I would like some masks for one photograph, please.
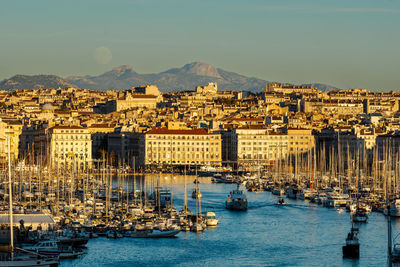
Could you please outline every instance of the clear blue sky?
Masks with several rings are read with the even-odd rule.
[[[25,0],[3,0],[0,9],[0,80],[18,74],[55,74],[61,76],[99,74],[114,67],[124,64],[132,65],[138,73],[158,72],[194,61],[202,61],[227,70],[272,81],[291,82],[295,83],[318,82],[330,84],[342,88],[360,87],[375,90],[395,90],[400,88],[400,1],[396,0],[186,0],[104,0],[59,1]],[[99,58],[94,55],[97,47],[106,47],[112,54],[112,60]]]

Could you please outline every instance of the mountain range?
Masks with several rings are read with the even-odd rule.
[[[205,85],[211,82],[217,82],[219,90],[237,90],[259,92],[263,90],[268,81],[253,77],[249,77],[232,72],[227,71],[202,62],[194,62],[179,68],[172,68],[163,72],[151,74],[140,74],[136,72],[132,66],[124,65],[117,67],[98,76],[72,76],[64,78],[53,75],[17,75],[0,82],[0,90],[6,90],[42,88],[74,87],[105,90],[112,89],[129,89],[132,87],[147,84],[155,84],[162,91],[194,90],[197,85]],[[317,83],[313,83],[309,85],[312,85],[322,90],[336,90],[337,88],[325,84]]]

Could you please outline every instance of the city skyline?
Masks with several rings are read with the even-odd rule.
[[[202,61],[223,69],[266,80],[298,84],[315,82],[327,84],[340,88],[362,88],[387,91],[399,89],[397,72],[400,60],[397,50],[400,40],[396,27],[399,21],[400,3],[393,1],[334,1],[271,1],[245,3],[238,1],[223,1],[202,3],[175,1],[166,3],[157,1],[119,1],[115,3],[86,1],[75,5],[53,3],[49,1],[31,1],[7,2],[0,12],[0,38],[3,48],[0,53],[0,81],[18,74],[54,74],[63,77],[78,75],[97,75],[120,65],[132,65],[138,73],[157,73],[172,67],[178,67],[190,62]]]

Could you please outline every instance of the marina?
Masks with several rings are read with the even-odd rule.
[[[182,232],[172,239],[135,239],[125,238],[114,240],[101,237],[89,241],[87,247],[88,254],[78,260],[62,261],[60,266],[87,266],[95,264],[102,266],[106,266],[110,264],[149,266],[165,265],[184,266],[190,264],[196,266],[229,264],[235,266],[294,266],[385,266],[387,260],[386,255],[387,247],[386,218],[382,213],[371,212],[368,223],[359,225],[360,259],[346,259],[342,257],[342,247],[348,232],[351,227],[350,214],[343,209],[328,209],[317,204],[299,200],[285,199],[287,205],[283,206],[274,205],[278,198],[269,192],[247,193],[250,208],[245,212],[236,212],[225,209],[224,203],[227,192],[236,189],[236,185],[224,184],[213,184],[205,181],[209,178],[204,178],[201,183],[203,196],[202,203],[213,206],[219,219],[219,225],[215,228],[210,228],[200,233]],[[178,182],[173,185],[174,195],[174,203],[178,206],[184,205],[184,187],[183,183]],[[398,233],[400,229],[400,221],[392,218],[393,233]],[[189,198],[188,203],[191,210],[195,210],[195,200]],[[194,188],[194,184],[188,183],[188,191]],[[109,253],[102,253],[106,248]]]
[[[185,266],[190,263],[195,266],[230,264],[234,266],[252,265],[250,266],[281,265],[319,266],[323,265],[336,266],[361,266],[368,265],[381,266],[387,263],[387,226],[385,213],[375,212],[368,213],[368,223],[357,223],[360,259],[343,258],[342,247],[351,224],[351,213],[344,207],[329,208],[320,202],[307,199],[282,197],[272,194],[272,188],[266,187],[268,191],[247,192],[244,185],[239,186],[239,190],[246,194],[249,209],[243,212],[228,210],[225,206],[226,197],[229,192],[238,190],[238,184],[212,183],[212,177],[197,178],[193,175],[157,174],[127,176],[130,186],[135,182],[138,189],[146,186],[149,192],[157,188],[165,188],[162,194],[163,205],[172,200],[167,197],[173,197],[173,205],[178,211],[187,204],[187,211],[195,214],[202,213],[200,204],[206,218],[215,216],[218,220],[217,226],[208,227],[205,224],[201,231],[185,232],[184,227],[162,231],[154,228],[156,219],[141,223],[136,223],[136,231],[126,225],[118,225],[112,220],[104,228],[107,232],[91,232],[84,221],[79,227],[77,221],[63,226],[69,229],[76,228],[85,232],[87,243],[68,259],[68,255],[60,261],[60,266],[87,266],[95,264],[99,266],[107,266],[111,264],[148,266],[165,265]],[[201,205],[196,198],[187,197],[188,193],[200,188],[202,194]],[[158,212],[156,206],[143,210],[143,217],[151,217]],[[400,221],[392,217],[393,236],[400,232]],[[104,208],[108,205],[113,205],[112,211],[118,207],[117,200],[112,204],[94,205]],[[113,185],[117,188],[118,178],[113,177]],[[285,205],[276,205],[281,199]],[[70,214],[69,219],[80,217]],[[164,210],[161,217],[168,218]],[[196,223],[200,217],[194,216]],[[145,232],[146,227],[153,230]],[[154,253],[161,256],[153,258]],[[144,238],[153,236],[162,238]],[[317,257],[323,253],[326,257]],[[394,244],[394,248],[398,248],[398,244]]]

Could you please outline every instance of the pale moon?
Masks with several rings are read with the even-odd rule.
[[[104,65],[108,64],[111,60],[112,59],[112,55],[111,50],[106,47],[103,46],[95,48],[94,57],[97,63],[100,64]]]

